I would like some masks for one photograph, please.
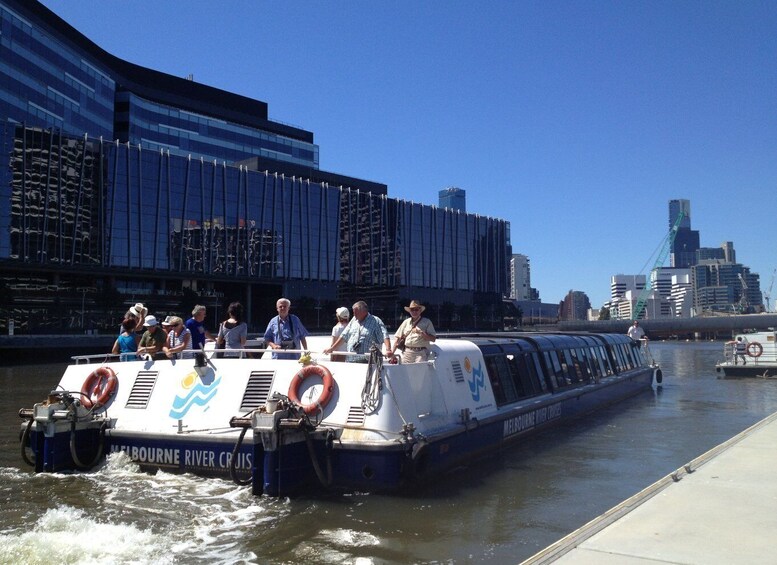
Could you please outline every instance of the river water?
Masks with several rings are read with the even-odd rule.
[[[701,454],[777,410],[777,380],[719,378],[713,367],[723,351],[720,343],[652,343],[651,351],[664,370],[664,386],[543,434],[456,472],[412,495],[337,494],[278,500],[250,495],[250,488],[219,480],[165,474],[147,475],[117,454],[95,473],[66,475],[33,475],[20,458],[18,409],[42,400],[65,368],[58,364],[0,367],[0,497],[0,563],[335,563],[339,564],[472,563],[518,563]]]

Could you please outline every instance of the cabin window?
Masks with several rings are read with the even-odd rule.
[[[575,353],[573,349],[565,349],[564,352],[565,357],[567,360],[567,371],[572,383],[577,384],[582,380],[582,373],[580,367],[579,362]]]
[[[532,377],[532,381],[536,384],[539,384],[539,390],[536,392],[546,392],[548,389],[544,376],[545,372],[541,364],[538,352],[532,352],[529,356],[530,362],[527,363]]]
[[[639,348],[632,348],[632,350],[635,362],[635,366],[641,366],[645,364],[644,358],[642,353],[642,349],[641,347]]]
[[[600,365],[602,370],[602,374],[608,376],[613,374],[613,370],[605,350],[603,346],[599,346],[596,350],[598,353],[598,357]]]
[[[583,370],[584,376],[584,380],[587,382],[596,381],[596,377],[593,365],[590,360],[588,354],[588,350],[585,348],[578,349],[579,358],[581,362],[581,367]]]
[[[614,371],[616,374],[622,372],[625,368],[625,362],[623,359],[621,349],[616,345],[609,347],[612,354],[612,358],[615,364]]]
[[[585,352],[584,348],[577,348],[577,354],[579,365],[582,375],[581,377],[584,382],[590,382],[593,378]]]
[[[557,357],[560,367],[560,373],[557,374],[556,383],[556,388],[563,388],[572,383],[569,372],[569,364],[562,350],[558,350],[553,352]]]
[[[525,365],[522,367],[522,355],[518,354],[507,354],[506,358],[508,367],[510,373],[510,377],[513,383],[517,394],[517,398],[524,398],[531,395],[531,383],[527,383]],[[528,391],[526,386],[528,384]]]
[[[543,391],[542,380],[535,370],[533,364],[533,360],[529,354],[523,353],[524,354],[507,355],[507,360],[519,399],[536,395]]]
[[[632,349],[632,346],[624,344],[618,344],[618,349],[621,353],[621,357],[623,361],[622,369],[625,370],[631,369],[633,365],[632,360],[630,354],[630,349]]]
[[[631,345],[627,346],[626,344],[619,344],[619,349],[621,350],[622,356],[624,360],[624,370],[631,369],[632,363],[630,353]]]
[[[517,401],[518,396],[505,355],[490,355],[484,357],[497,406]]]

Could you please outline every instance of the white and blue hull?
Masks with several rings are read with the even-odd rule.
[[[432,479],[465,462],[540,431],[649,389],[657,368],[622,359],[632,351],[626,341],[618,339],[612,368],[596,356],[577,349],[574,355],[578,375],[584,377],[577,382],[562,382],[563,375],[538,375],[536,370],[517,376],[518,358],[522,354],[530,365],[553,371],[553,364],[561,365],[568,381],[573,358],[559,353],[560,364],[545,353],[511,351],[506,345],[493,354],[493,340],[440,339],[434,348],[431,362],[407,365],[343,363],[319,360],[331,373],[336,386],[324,408],[307,416],[284,400],[301,366],[294,361],[263,359],[211,359],[195,368],[195,360],[111,363],[119,384],[106,407],[88,411],[66,399],[44,408],[36,405],[30,423],[24,426],[27,451],[37,472],[66,472],[96,464],[106,454],[121,451],[143,468],[231,478],[242,484],[251,484],[254,493],[281,496],[306,490],[337,489],[364,491],[394,491]],[[69,367],[58,386],[65,391],[79,391],[95,365],[77,364]],[[301,403],[310,404],[322,393],[321,381],[311,377],[301,386]],[[508,369],[501,382],[495,375],[504,359]],[[279,406],[267,401],[282,394]]]

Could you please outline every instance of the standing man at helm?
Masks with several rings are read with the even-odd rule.
[[[634,319],[632,326],[628,329],[627,334],[633,341],[633,347],[640,347],[641,345],[640,340],[644,338],[645,334],[644,330],[640,327],[638,321]]]
[[[432,322],[427,318],[421,316],[426,307],[414,299],[409,306],[404,307],[405,311],[409,313],[411,317],[404,320],[395,333],[396,340],[391,351],[392,356],[398,347],[404,350],[402,354],[402,363],[411,363],[424,362],[428,360],[430,344],[436,340],[436,334]]]

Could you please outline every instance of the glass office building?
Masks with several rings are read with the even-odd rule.
[[[4,162],[0,168],[0,291],[7,299],[0,326],[13,317],[18,331],[114,329],[126,306],[142,300],[157,314],[187,314],[194,301],[205,303],[215,318],[232,299],[244,302],[251,325],[261,328],[274,311],[275,299],[288,295],[305,324],[313,328],[330,327],[334,307],[362,299],[391,326],[403,316],[401,305],[413,297],[437,307],[437,321],[467,325],[468,308],[492,312],[491,328],[499,325],[497,308],[508,288],[509,224],[503,220],[389,198],[384,185],[318,170],[318,149],[310,132],[268,121],[266,104],[129,64],[106,54],[39,3],[0,0],[2,23],[0,39],[0,145]],[[227,96],[234,103],[215,103]]]

